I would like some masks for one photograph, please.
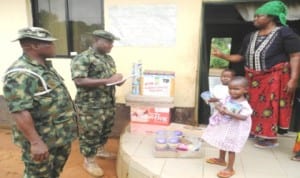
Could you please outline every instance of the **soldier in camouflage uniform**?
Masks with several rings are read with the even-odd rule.
[[[22,148],[22,159],[25,165],[24,178],[58,178],[67,160],[71,150],[71,142],[76,138],[77,130],[75,119],[75,109],[70,96],[64,84],[62,79],[52,66],[50,61],[45,58],[54,57],[55,51],[53,41],[57,39],[52,37],[48,31],[44,29],[36,27],[31,27],[19,30],[19,37],[15,40],[19,40],[21,46],[23,50],[23,55],[11,65],[5,75],[3,91],[10,111],[15,121],[13,128],[13,132],[14,142]]]
[[[74,81],[77,88],[77,93],[75,102],[79,109],[80,115],[79,123],[81,132],[79,137],[80,145],[80,151],[85,158],[84,163],[84,168],[91,174],[95,176],[103,176],[103,171],[95,162],[95,156],[110,158],[115,157],[115,154],[108,152],[103,149],[104,144],[107,142],[108,136],[114,123],[115,113],[115,86],[106,86],[106,84],[119,81],[124,77],[120,74],[116,73],[116,68],[115,63],[111,56],[106,54],[112,50],[114,40],[118,40],[119,39],[112,34],[103,30],[97,30],[93,32],[93,43],[91,47],[74,58],[71,63],[71,68],[72,78]]]

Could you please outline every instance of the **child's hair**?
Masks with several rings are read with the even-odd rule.
[[[244,87],[248,87],[248,81],[246,77],[240,76],[235,76],[235,78],[234,76],[230,82],[231,83],[239,84],[243,86]]]
[[[236,74],[234,70],[227,68],[223,70],[222,73],[223,74],[225,72],[229,72],[233,75],[231,76],[235,76],[235,74]]]

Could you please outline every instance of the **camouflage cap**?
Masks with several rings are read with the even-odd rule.
[[[121,39],[115,36],[111,33],[104,30],[95,30],[92,34],[95,36],[106,39],[111,40],[119,40]]]
[[[17,39],[13,40],[14,41],[20,40],[25,38],[38,39],[36,40],[47,41],[54,41],[58,39],[52,37],[49,31],[46,30],[42,28],[38,27],[29,27],[27,28],[23,28],[18,31],[18,35],[19,35]]]

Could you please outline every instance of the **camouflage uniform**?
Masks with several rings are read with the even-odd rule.
[[[43,141],[47,144],[49,151],[49,158],[46,160],[41,162],[33,161],[30,154],[30,143],[14,125],[13,128],[13,132],[14,142],[23,149],[22,159],[25,164],[24,178],[54,178],[58,177],[70,153],[72,140],[76,137],[77,132],[76,131],[75,112],[73,103],[67,89],[63,83],[63,79],[58,74],[52,66],[51,61],[46,61],[46,66],[39,65],[35,60],[31,60],[27,56],[23,55],[9,68],[4,80],[4,96],[8,104],[10,112],[15,112],[27,110],[31,115],[37,131]],[[17,69],[22,69],[19,71],[12,71]]]
[[[80,150],[82,154],[86,157],[94,156],[96,154],[98,146],[103,146],[107,141],[108,135],[111,131],[114,122],[115,112],[115,86],[100,86],[96,88],[77,87],[77,92],[75,102],[78,107],[80,111],[80,116],[79,123],[81,131],[79,136],[80,146]],[[71,63],[71,70],[73,79],[78,78],[87,78],[85,77],[102,79],[105,78],[109,78],[116,73],[116,68],[115,63],[111,56],[105,54],[103,55],[95,52],[95,49],[90,48],[83,52],[74,58]]]

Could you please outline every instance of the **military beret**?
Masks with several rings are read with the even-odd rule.
[[[115,36],[111,33],[104,30],[95,30],[92,34],[95,36],[106,39],[111,40],[120,40],[119,38]]]
[[[38,27],[30,27],[26,28],[23,28],[18,31],[18,38],[12,41],[22,40],[20,39],[28,38],[35,39],[43,41],[54,41],[58,39],[52,37],[49,31],[46,30],[42,28]]]

